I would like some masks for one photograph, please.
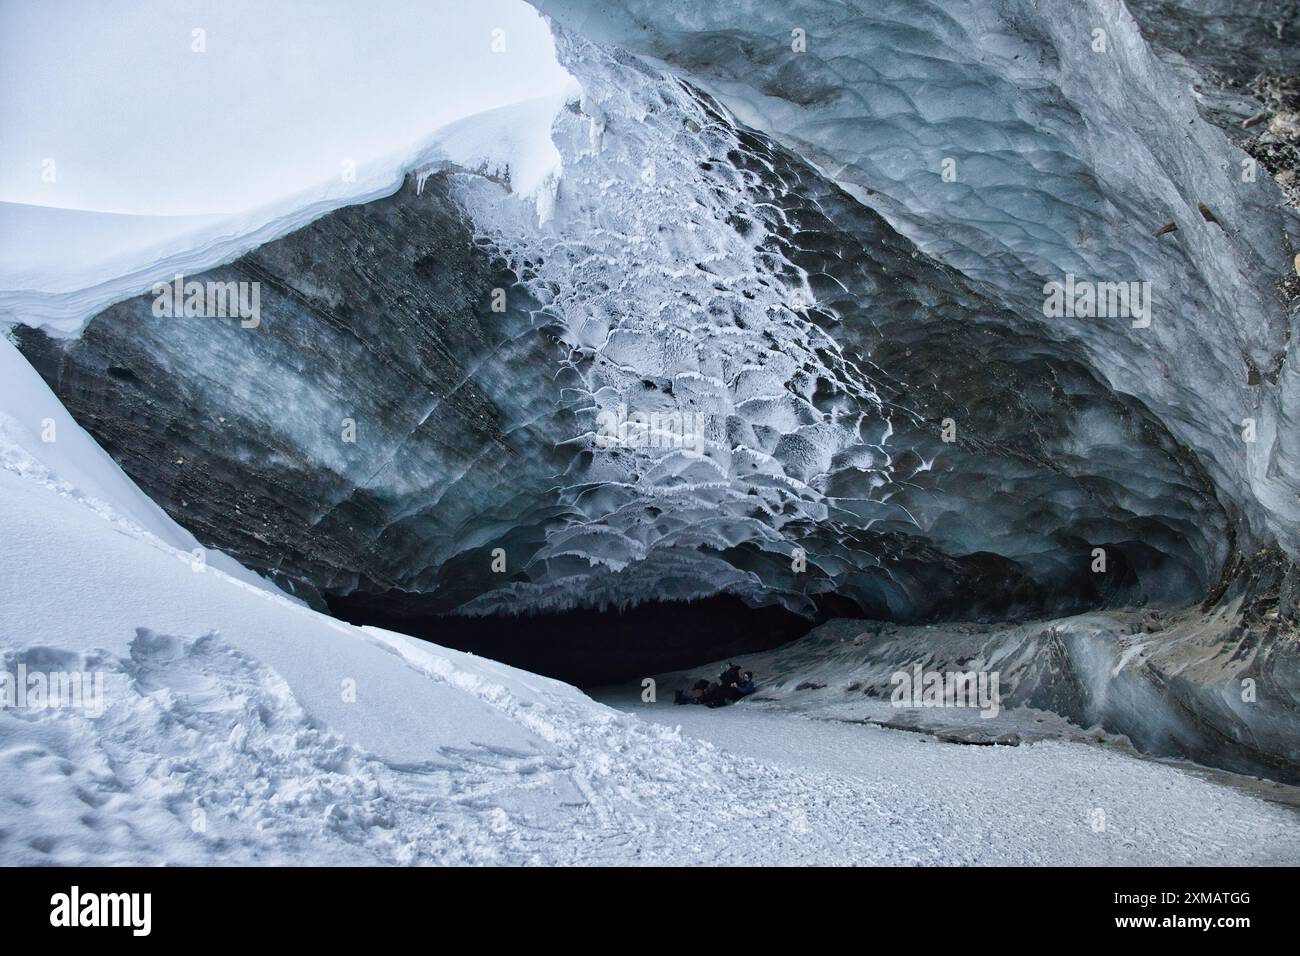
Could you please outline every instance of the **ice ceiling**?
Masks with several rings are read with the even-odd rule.
[[[831,596],[868,615],[912,620],[1200,599],[1232,556],[1276,543],[1293,556],[1300,547],[1295,309],[1278,288],[1291,266],[1294,215],[1265,170],[1243,179],[1245,154],[1200,113],[1184,72],[1161,59],[1119,2],[598,3],[544,0],[561,62],[583,86],[551,128],[564,168],[541,203],[520,201],[506,176],[446,167],[416,170],[394,196],[337,210],[200,278],[261,282],[261,324],[154,318],[150,295],[115,304],[70,341],[20,329],[19,344],[77,417],[155,499],[199,537],[306,596],[419,594],[423,612],[508,613],[730,596],[811,616]],[[1043,286],[1070,275],[1089,282],[1149,282],[1153,306],[1149,328],[1122,317],[1046,317]],[[601,421],[631,413],[702,422],[700,454],[664,441],[602,442]]]

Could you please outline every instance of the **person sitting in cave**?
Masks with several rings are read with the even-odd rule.
[[[693,686],[689,692],[684,692],[678,689],[675,693],[675,704],[683,705],[686,704],[700,704],[705,702],[705,697],[711,687],[707,680],[699,680]]]
[[[708,706],[714,708],[737,702],[754,691],[753,673],[748,671],[742,673],[738,667],[733,665],[721,676],[731,679],[725,683],[712,684],[704,697],[704,703]]]
[[[705,706],[712,708],[721,707],[733,702],[734,687],[723,685],[717,682],[712,682],[703,696],[702,701]]]
[[[676,691],[674,702],[678,704],[703,704],[712,708],[720,707],[737,701],[755,691],[752,671],[742,672],[737,665],[730,664],[716,683],[701,679],[697,681],[689,692]]]

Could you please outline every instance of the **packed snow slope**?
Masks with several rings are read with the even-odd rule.
[[[855,846],[870,832],[886,829],[891,835],[856,861],[882,865],[1231,865],[1246,860],[1262,865],[1294,865],[1300,858],[1300,813],[1171,767],[1136,760],[1115,750],[1081,742],[1046,741],[1022,746],[973,746],[944,742],[942,737],[751,706],[749,702],[722,710],[642,704],[633,696],[610,697],[610,706],[715,745],[721,753],[746,756],[778,769],[826,782],[826,798],[842,787],[857,809],[840,821],[844,842]],[[813,835],[823,808],[801,803],[784,810],[791,829]],[[1236,816],[1248,806],[1248,819]]]
[[[387,632],[346,626],[196,556],[177,530],[140,505],[128,481],[76,426],[61,418],[50,442],[44,419],[60,415],[57,401],[7,341],[0,339],[0,366],[6,386],[0,441],[0,650],[6,673],[102,672],[102,707],[0,708],[0,864],[719,863],[1285,863],[1300,856],[1300,830],[1291,811],[1159,765],[1077,744],[946,754],[912,735],[745,718],[740,706],[706,731],[735,730],[728,750],[606,708],[563,684]],[[1095,827],[1096,807],[1106,808],[1108,826]]]

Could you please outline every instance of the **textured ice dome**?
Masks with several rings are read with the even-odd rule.
[[[1293,309],[1276,287],[1289,268],[1294,216],[1267,175],[1241,179],[1243,152],[1201,114],[1185,73],[1148,42],[1123,4],[1091,0],[1048,11],[1032,2],[701,4],[545,0],[559,69],[581,89],[476,114],[441,128],[440,151],[411,158],[405,186],[378,177],[348,210],[297,203],[290,222],[152,262],[152,270],[230,263],[221,276],[267,279],[264,325],[251,337],[232,324],[155,322],[138,292],[147,275],[54,296],[0,294],[0,313],[57,332],[76,331],[95,305],[117,300],[79,340],[52,345],[24,331],[23,350],[163,505],[251,563],[311,592],[403,591],[448,609],[495,613],[731,594],[804,612],[830,594],[881,616],[970,613],[986,597],[1005,611],[1105,601],[1186,602],[1205,594],[1228,559],[1276,542],[1295,553],[1299,523]],[[1153,323],[1046,317],[1043,287],[1070,274],[1094,281],[1150,281]],[[704,415],[704,453],[602,446],[596,423],[619,409]],[[1123,570],[1103,582],[1087,567],[1094,547],[1109,547]],[[341,447],[335,422],[355,412],[366,422],[365,441]],[[157,466],[155,450],[184,447],[185,474]],[[496,547],[509,552],[509,575],[488,571]],[[493,287],[510,291],[504,314],[487,307]],[[791,49],[794,29],[806,31],[807,51]],[[945,420],[958,427],[956,442],[939,439]],[[254,504],[245,489],[273,490]]]
[[[652,58],[719,97],[743,122],[769,132],[883,216],[926,253],[990,288],[1039,335],[1064,343],[1097,370],[1116,392],[1135,396],[1160,416],[1178,440],[1196,451],[1222,492],[1244,516],[1246,545],[1277,536],[1294,555],[1300,526],[1300,377],[1294,361],[1296,316],[1276,290],[1291,270],[1297,219],[1268,175],[1242,176],[1246,155],[1200,115],[1188,76],[1159,57],[1124,4],[1108,0],[1051,4],[1016,0],[994,5],[975,0],[700,4],[651,0],[539,0],[538,7],[577,33]],[[1156,315],[1149,330],[1114,321],[1043,321],[1043,285],[1068,273],[1101,281],[1151,281]],[[1140,7],[1166,39],[1214,34],[1216,45],[1234,46],[1224,21],[1234,4],[1188,3]],[[1151,232],[1172,220],[1179,232],[1156,240]],[[942,180],[944,159],[956,160],[956,181]],[[792,51],[794,29],[805,31],[806,52]],[[1276,4],[1262,4],[1257,15],[1290,16]],[[1254,34],[1234,47],[1239,52],[1264,45]],[[1258,438],[1247,444],[1240,433],[1249,418]],[[1095,49],[1096,30],[1105,33],[1105,52]],[[1295,48],[1287,34],[1276,45]]]

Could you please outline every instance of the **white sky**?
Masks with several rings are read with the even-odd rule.
[[[522,0],[0,0],[0,201],[114,212],[158,215],[224,214],[257,208],[318,183],[338,179],[345,158],[362,165],[410,146],[452,120],[508,103],[560,92],[571,82],[556,61],[548,27]],[[193,29],[206,30],[206,53],[191,51]],[[46,159],[55,160],[55,183],[41,180]],[[495,29],[504,30],[505,53],[492,52]]]

